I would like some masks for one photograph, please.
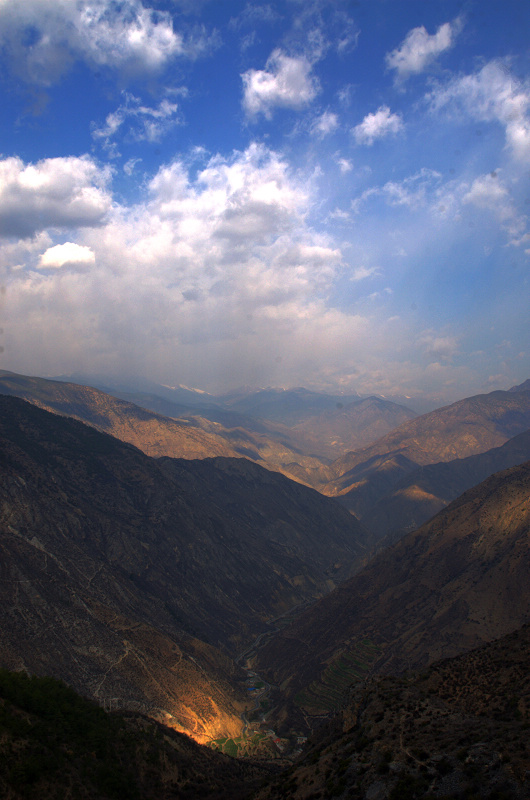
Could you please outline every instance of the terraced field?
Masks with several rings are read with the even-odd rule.
[[[365,680],[368,676],[372,666],[381,654],[381,648],[369,640],[365,639],[358,642],[349,650],[342,653],[328,665],[322,673],[319,680],[313,682],[305,689],[295,696],[295,702],[306,715],[313,716],[322,716],[339,710],[343,703],[347,692],[352,684]]]

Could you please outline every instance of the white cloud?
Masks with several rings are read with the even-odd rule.
[[[367,267],[363,265],[355,268],[349,279],[355,282],[365,279],[369,277],[375,276],[380,274],[378,267]]]
[[[342,174],[347,174],[353,169],[353,165],[352,161],[343,157],[337,157],[336,162],[339,167]]]
[[[35,164],[24,164],[21,159],[13,157],[0,161],[0,235],[25,238],[47,228],[72,228],[101,225],[111,206],[111,199],[106,187],[110,176],[108,169],[101,169],[87,156],[79,158],[74,157],[45,159]]]
[[[528,218],[518,212],[508,189],[499,176],[498,170],[476,178],[469,189],[462,198],[462,202],[482,209],[486,209],[493,213],[510,235],[510,245],[519,246],[525,242],[528,223]]]
[[[95,263],[94,253],[89,247],[80,245],[70,242],[57,245],[47,249],[40,257],[38,267],[42,269],[53,268],[60,268],[67,264],[82,264],[86,265]]]
[[[268,59],[264,70],[257,70],[251,69],[241,75],[244,86],[243,106],[246,112],[250,117],[263,113],[266,118],[271,119],[274,108],[279,107],[298,109],[308,105],[314,98],[318,91],[318,84],[316,80],[311,74],[311,63],[304,57],[289,57],[279,49],[275,49]]]
[[[334,132],[339,126],[338,116],[332,112],[326,111],[315,120],[312,125],[311,128],[312,133],[322,138]]]
[[[73,60],[80,59],[95,66],[107,66],[133,72],[157,71],[176,56],[193,56],[205,43],[198,41],[186,42],[181,34],[174,30],[170,13],[147,8],[140,0],[124,0],[118,4],[110,0],[93,0],[89,3],[76,0],[1,0],[0,5],[0,40],[9,55],[11,66],[28,80],[44,85],[52,83],[69,67]],[[28,30],[33,40],[29,45]]]
[[[146,201],[129,208],[114,205],[105,224],[97,230],[84,229],[62,246],[42,238],[38,251],[11,250],[3,263],[26,264],[26,270],[11,271],[8,306],[4,325],[9,334],[9,353],[22,369],[53,372],[90,367],[123,373],[141,370],[152,375],[178,370],[179,383],[193,380],[203,386],[267,379],[272,382],[302,380],[303,364],[310,362],[315,375],[336,359],[339,340],[349,353],[352,343],[367,335],[364,318],[329,308],[327,298],[336,276],[344,269],[341,249],[308,225],[307,218],[315,200],[313,184],[296,176],[279,155],[256,144],[227,158],[215,155],[198,174],[178,161],[161,168],[150,184]],[[61,263],[91,267],[85,270],[60,268]]]
[[[446,23],[440,26],[435,34],[429,35],[423,26],[411,29],[399,47],[386,55],[386,61],[388,68],[396,70],[398,80],[403,81],[412,75],[423,72],[439,55],[453,46],[455,39],[462,27],[462,21],[458,18],[452,23]]]
[[[493,172],[476,178],[468,192],[463,196],[463,202],[472,204],[479,207],[497,211],[500,209],[506,208],[506,204],[509,194],[507,189],[498,177],[498,172]]]
[[[517,81],[502,61],[491,61],[476,73],[455,78],[444,86],[440,86],[427,96],[432,109],[436,110],[446,106],[460,108],[473,119],[483,121],[496,121],[504,126],[507,145],[517,161],[530,162],[530,85]]]
[[[382,106],[374,113],[368,114],[361,123],[352,129],[353,134],[357,144],[372,145],[376,139],[382,138],[388,135],[397,133],[403,129],[404,125],[400,114],[392,113],[387,106]]]
[[[105,121],[105,125],[99,128],[93,126],[92,135],[94,139],[103,141],[107,148],[112,138],[118,133],[125,123],[129,122],[129,136],[136,141],[146,141],[153,142],[158,141],[176,125],[180,123],[178,115],[178,104],[170,102],[167,98],[163,99],[155,109],[141,104],[140,99],[129,93],[124,91],[124,103],[115,111],[108,114]]]

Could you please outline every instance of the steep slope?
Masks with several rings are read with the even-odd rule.
[[[404,424],[368,447],[347,454],[322,470],[317,488],[330,496],[341,496],[343,502],[355,515],[362,516],[380,499],[410,471],[428,464],[443,462],[478,454],[502,445],[509,439],[530,428],[530,392],[495,391],[489,394],[471,397],[424,415]],[[385,473],[381,491],[378,486],[381,472]]]
[[[360,517],[377,536],[392,535],[401,535],[420,526],[464,492],[496,472],[518,465],[530,459],[530,430],[511,439],[502,446],[474,456],[425,466],[415,470],[397,483],[391,491]]]
[[[279,797],[295,800],[335,796],[353,798],[373,797],[411,800],[428,797],[463,798],[467,797],[521,799],[530,796],[530,674],[530,627],[526,625],[518,631],[460,657],[436,663],[428,671],[403,678],[377,678],[354,688],[345,707],[329,724],[315,733],[298,763],[254,796],[260,800],[274,800]]]
[[[530,467],[528,463],[497,474],[465,493],[425,525],[379,555],[362,571],[300,616],[298,620],[265,646],[258,656],[258,668],[284,689],[308,715],[319,715],[339,707],[343,693],[348,685],[374,671],[395,672],[430,663],[439,658],[453,656],[512,631],[530,620],[530,583],[527,578],[530,540]]]
[[[242,694],[234,683],[240,673],[222,649],[233,656],[265,628],[265,620],[327,591],[337,577],[345,576],[364,551],[365,533],[348,513],[314,491],[241,460],[223,462],[221,468],[207,463],[150,459],[135,448],[73,420],[46,412],[17,398],[4,396],[0,398],[1,513],[0,652],[3,666],[58,676],[96,699],[117,698],[121,704],[154,714],[200,739],[215,731],[237,732],[241,727]]]

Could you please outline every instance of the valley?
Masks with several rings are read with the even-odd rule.
[[[248,765],[248,777],[235,778],[234,795],[260,797],[365,796],[377,783],[382,798],[443,792],[444,769],[463,793],[470,776],[461,764],[488,762],[489,774],[519,799],[527,756],[514,754],[510,770],[496,760],[495,724],[479,722],[469,707],[458,753],[447,744],[446,727],[460,718],[445,693],[436,701],[425,676],[494,642],[526,643],[530,611],[528,556],[530,541],[530,394],[525,386],[465,400],[419,417],[411,412],[388,433],[330,462],[326,440],[344,450],[347,437],[337,434],[358,415],[369,437],[381,429],[369,417],[383,412],[382,426],[389,425],[388,404],[354,398],[337,410],[337,400],[297,391],[274,411],[281,393],[231,398],[224,409],[203,401],[182,417],[167,417],[90,387],[5,373],[0,376],[1,537],[1,668],[60,679],[113,714],[143,715],[207,746],[212,758],[228,758]],[[409,723],[379,725],[391,703],[404,707],[397,719],[417,718],[432,740],[429,750],[421,747]],[[512,721],[506,720],[506,735],[526,741],[518,726],[528,713],[519,693]],[[467,666],[459,678],[464,695],[475,690],[476,675]],[[270,787],[260,791],[253,783],[258,762]],[[301,441],[311,433],[312,455],[304,455]],[[252,405],[271,419],[248,416]],[[248,458],[240,445],[245,439],[254,458]]]

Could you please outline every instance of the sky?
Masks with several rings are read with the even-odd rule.
[[[512,386],[530,377],[530,3],[523,0],[273,0],[0,0],[0,368],[45,377],[78,373],[141,378],[220,392],[243,386],[306,386],[317,391],[455,398]]]

